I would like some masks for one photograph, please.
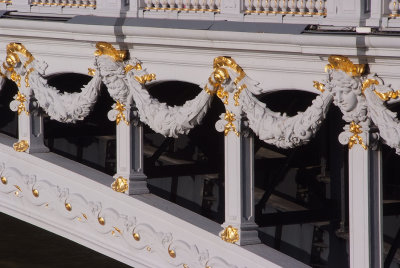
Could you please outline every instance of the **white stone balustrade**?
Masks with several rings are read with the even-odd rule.
[[[144,9],[150,11],[171,11],[176,12],[180,11],[189,12],[220,12],[221,0],[145,0],[145,5]]]
[[[30,5],[35,6],[52,6],[71,7],[75,7],[92,8],[96,8],[96,0],[35,0],[31,1]]]
[[[312,16],[326,16],[326,0],[243,0],[244,7],[245,13],[250,14],[256,13],[257,14],[278,14],[289,15]]]

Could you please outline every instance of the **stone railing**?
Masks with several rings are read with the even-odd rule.
[[[212,0],[92,0],[0,0],[0,9],[21,12],[76,15],[92,15],[112,17],[118,17],[122,14],[126,17],[189,20],[221,20],[232,21],[290,23],[337,26],[347,26],[396,27],[400,26],[399,13],[400,0],[371,0],[369,4],[361,0],[351,0],[344,2],[340,0]]]
[[[275,14],[306,16],[326,16],[326,0],[288,0],[243,0],[246,14],[270,14],[277,15]]]
[[[96,8],[96,0],[35,0],[30,3],[30,5],[35,6],[57,6],[66,7],[85,8]]]
[[[145,0],[144,10],[157,11],[161,11],[184,12],[220,12],[221,0],[166,0],[162,1],[158,0]]]

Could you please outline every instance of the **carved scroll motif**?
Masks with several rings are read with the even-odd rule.
[[[188,267],[199,268],[210,267],[233,268],[239,267],[228,262],[224,256],[216,256],[206,249],[200,249],[195,243],[178,239],[166,228],[162,231],[156,229],[153,222],[146,222],[135,215],[121,215],[119,207],[105,207],[104,203],[97,200],[87,200],[85,190],[74,192],[63,185],[55,185],[51,180],[24,173],[19,169],[0,162],[0,196],[5,199],[9,199],[16,203],[23,202],[24,208],[36,214],[45,217],[55,217],[74,226],[78,224],[89,225],[85,234],[87,238],[99,236],[104,241],[109,241],[115,244],[121,243],[133,253],[144,251],[154,254],[152,258],[157,258],[169,266],[182,267],[185,263]],[[80,237],[83,233],[76,233]],[[74,232],[73,227],[70,232]]]

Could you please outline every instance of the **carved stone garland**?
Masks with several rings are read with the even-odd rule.
[[[71,193],[69,189],[61,185],[55,185],[47,180],[40,180],[34,175],[23,174],[21,171],[13,167],[6,167],[5,163],[0,163],[0,194],[12,199],[18,200],[24,203],[24,206],[30,207],[39,213],[43,211],[65,219],[67,221],[72,221],[91,225],[90,231],[102,235],[109,235],[109,239],[117,239],[128,245],[131,251],[146,251],[156,254],[159,258],[172,265],[178,267],[205,268],[221,267],[222,268],[238,268],[237,266],[230,263],[222,257],[212,256],[207,249],[200,250],[197,245],[181,240],[175,240],[171,233],[157,231],[153,228],[151,223],[143,223],[136,219],[136,217],[123,215],[113,208],[104,208],[101,202],[88,201],[81,193]]]
[[[28,114],[30,109],[35,107],[30,105],[31,99],[53,119],[62,122],[69,123],[73,123],[79,120],[83,120],[90,112],[95,104],[100,90],[101,80],[99,76],[95,76],[88,84],[84,86],[81,92],[77,93],[61,93],[55,88],[48,85],[44,77],[47,66],[45,62],[36,60],[32,55],[22,44],[16,43],[10,43],[7,47],[7,55],[6,60],[3,64],[4,72],[3,76],[7,77],[16,82],[19,88],[19,93],[13,98],[16,99],[9,104],[12,111],[17,111],[19,115],[23,112]],[[23,76],[25,84],[20,83]]]

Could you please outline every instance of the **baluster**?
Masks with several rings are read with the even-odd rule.
[[[89,6],[95,8],[97,3],[96,0],[89,0],[89,4],[90,2]]]
[[[55,0],[53,1],[55,6],[59,6],[61,3],[61,1],[59,0]]]
[[[399,1],[397,0],[392,0],[389,5],[389,9],[391,12],[390,16],[393,17],[399,16],[398,15],[399,5]]]
[[[208,0],[208,3],[209,11],[212,12],[215,10],[215,0]]]
[[[145,5],[144,9],[146,10],[150,10],[152,6],[152,0],[145,0],[144,3],[145,1]]]
[[[317,0],[316,8],[318,13],[318,15],[322,16],[325,15],[326,15],[325,10],[325,0],[319,0],[319,1]]]
[[[221,4],[222,0],[216,0],[216,8],[217,10],[216,11],[220,12],[221,8]]]
[[[262,2],[262,6],[265,14],[266,12],[266,14],[270,13],[270,0],[265,0],[263,1]]]
[[[160,9],[160,4],[161,6],[160,0],[152,0],[154,7],[155,11],[156,10]]]
[[[184,3],[184,9],[183,10],[187,12],[191,9],[191,0],[185,0]]]
[[[298,3],[299,14],[302,15],[306,14],[305,13],[306,4],[305,6],[305,0],[299,0]]]
[[[177,0],[176,3],[177,1],[176,5],[177,3],[177,8],[179,11],[183,9],[183,0]]]
[[[288,0],[281,0],[280,3],[281,14],[287,14],[288,10]]]
[[[171,10],[175,10],[175,0],[169,0],[167,1],[169,5],[169,9]]]
[[[278,0],[272,0],[272,12],[273,14],[277,14],[279,11],[278,12],[279,8],[279,5]]]
[[[191,0],[192,5],[192,9],[195,11],[198,11],[199,9],[199,0]]]
[[[246,13],[251,13],[253,9],[253,7],[252,0],[245,0],[244,5],[245,5]]]
[[[61,0],[61,4],[60,5],[62,6],[66,6],[67,4],[67,0]]]
[[[165,9],[163,10],[167,9],[168,5],[168,1],[166,0],[161,0],[162,9]]]
[[[262,5],[262,0],[256,0],[255,4],[254,4],[256,12],[256,13],[260,14],[258,13],[261,13]]]
[[[201,0],[201,11],[206,11],[207,7],[207,0]]]
[[[307,15],[314,15],[315,13],[315,0],[307,0],[306,5],[306,6],[308,10]]]
[[[293,14],[292,15],[296,14],[297,10],[297,0],[291,0],[289,6],[290,10],[289,14]]]

